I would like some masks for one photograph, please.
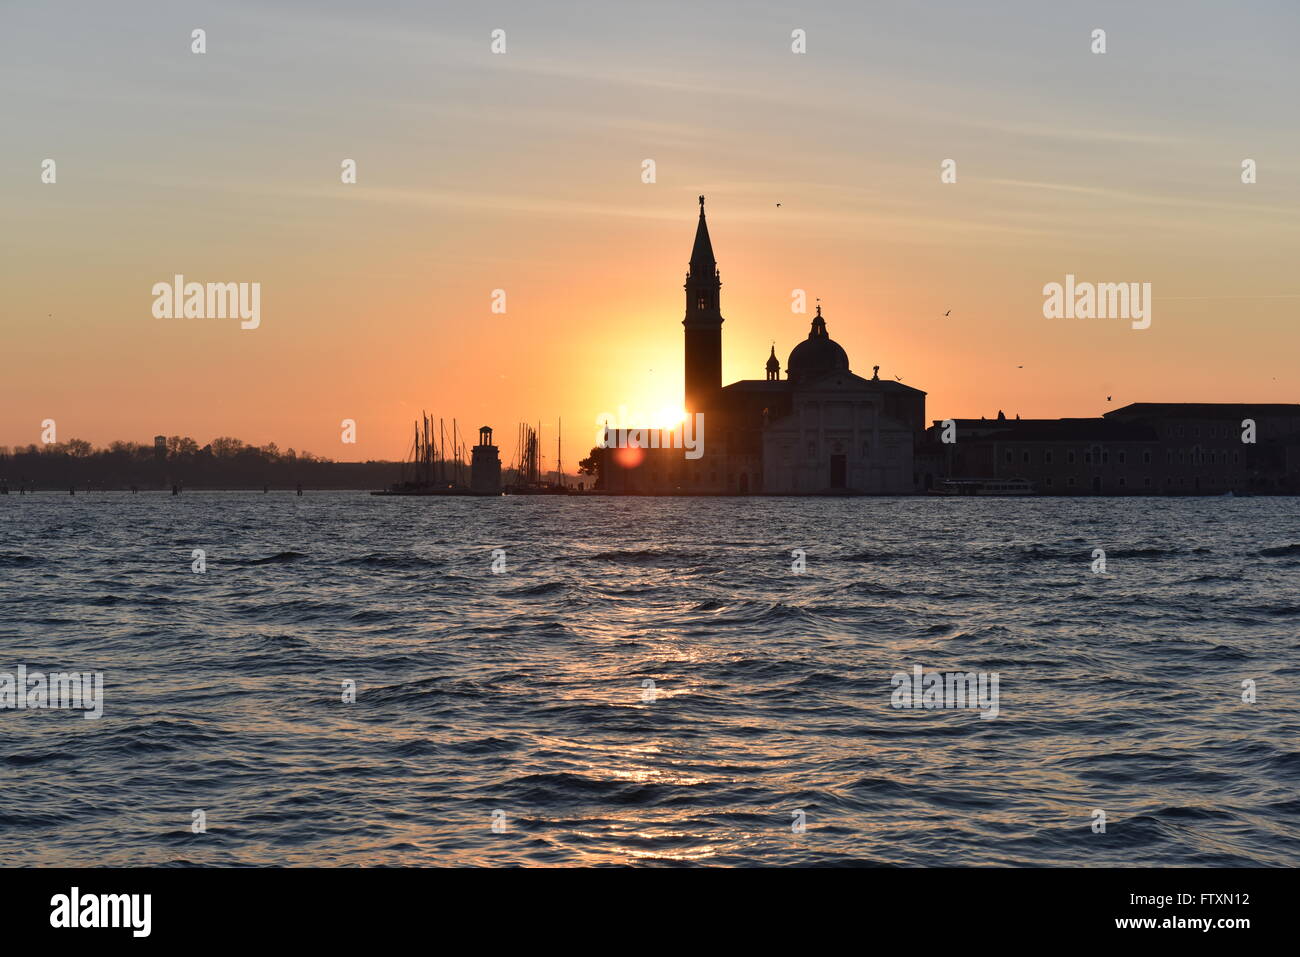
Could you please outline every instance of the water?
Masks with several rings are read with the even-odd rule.
[[[499,499],[375,499],[360,493],[190,493],[0,497],[0,670],[102,670],[105,717],[92,722],[71,711],[0,711],[0,855],[11,864],[482,864],[1295,865],[1300,862],[1300,721],[1297,717],[1300,522],[1294,499]],[[999,673],[1000,714],[891,708],[891,675],[914,667]],[[1095,547],[1107,550],[1107,575],[1090,571]],[[807,550],[807,573],[791,573],[793,548]],[[192,549],[207,550],[207,573],[191,572]],[[1242,703],[1242,680],[1257,681],[1257,702]],[[505,573],[491,574],[493,548],[505,549]],[[358,683],[356,703],[341,702],[343,681]],[[207,833],[192,833],[193,810],[206,813]],[[807,833],[791,833],[794,810],[805,812]],[[1106,811],[1106,833],[1093,833],[1094,809]]]

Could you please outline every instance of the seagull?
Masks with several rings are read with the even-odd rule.
[[[776,206],[779,208],[782,204],[780,203],[776,203]]]
[[[1022,369],[1025,367],[1022,365],[1018,365],[1017,367],[1018,369]]]
[[[944,317],[948,317],[951,311],[951,310],[947,310],[949,311],[945,312]]]
[[[901,382],[902,380],[900,376],[895,375],[895,379]]]
[[[1109,401],[1107,402],[1112,401],[1112,396],[1109,396],[1108,394],[1107,401]]]

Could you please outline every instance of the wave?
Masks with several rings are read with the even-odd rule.
[[[1253,553],[1254,555],[1262,557],[1282,557],[1296,555],[1300,555],[1300,543],[1287,544],[1287,545],[1265,548]]]
[[[1036,545],[1023,546],[1018,551],[1023,557],[1034,559],[1070,559],[1091,561],[1093,548],[1101,548],[1105,551],[1107,559],[1122,558],[1156,558],[1208,554],[1212,552],[1208,547],[1175,548],[1149,547],[1145,548],[1107,548],[1103,542],[1099,542],[1091,548],[1085,547],[1081,549],[1060,549]]]
[[[40,559],[34,556],[18,553],[8,553],[0,552],[0,567],[23,567],[42,563]]]
[[[360,556],[341,559],[334,564],[356,567],[369,568],[386,568],[413,569],[444,566],[445,562],[409,554],[373,552]]]
[[[252,560],[243,564],[250,566],[256,566],[297,562],[304,560],[308,557],[306,554],[294,551],[283,551],[264,558]]]
[[[604,561],[638,565],[663,565],[674,567],[685,563],[700,562],[710,557],[706,552],[668,549],[639,549],[635,550],[617,550],[603,551],[588,557],[593,561]]]

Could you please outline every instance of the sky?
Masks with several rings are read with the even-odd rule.
[[[220,2],[0,2],[0,446],[40,442],[43,420],[55,419],[59,439],[152,441],[152,435],[231,436],[349,461],[401,457],[420,410],[457,422],[466,439],[491,424],[509,462],[519,421],[541,424],[548,469],[561,419],[568,467],[594,443],[600,414],[659,416],[682,402],[684,279],[702,193],[723,283],[723,382],[760,377],[772,342],[781,361],[807,333],[815,298],[858,374],[897,378],[927,392],[927,418],[1090,416],[1132,401],[1300,402],[1300,241],[1299,6],[1293,2],[1009,3],[644,3]],[[1070,274],[1080,281],[1152,283],[1152,325],[1137,331],[1124,319],[1046,319],[1043,287]],[[260,326],[244,330],[237,319],[155,318],[153,287],[178,273],[188,281],[260,283]],[[356,160],[357,183],[340,182],[343,160]],[[356,444],[343,443],[342,419],[356,421]],[[806,291],[808,312],[791,311],[794,289]],[[1094,29],[1106,30],[1106,53],[1092,53]],[[1243,160],[1255,160],[1257,182],[1242,183]],[[192,53],[192,30],[202,28],[207,52]],[[792,30],[805,31],[806,53],[792,52]],[[55,160],[56,182],[42,183],[43,160]],[[956,183],[940,181],[946,159],[956,162]],[[492,53],[492,31],[505,31],[505,53]],[[494,290],[505,290],[505,312],[492,312]]]

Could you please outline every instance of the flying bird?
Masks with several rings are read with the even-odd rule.
[[[896,375],[895,374],[895,379],[901,382],[902,380],[902,378]]]
[[[1107,402],[1112,401],[1112,396],[1107,395]]]
[[[949,310],[944,313],[945,318],[946,317],[950,315],[951,310]]]

